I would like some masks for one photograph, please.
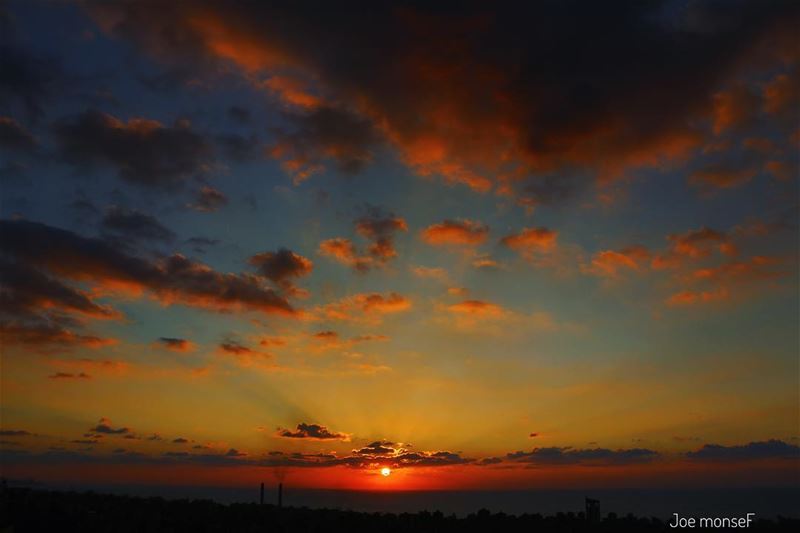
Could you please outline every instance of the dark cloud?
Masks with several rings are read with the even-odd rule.
[[[26,430],[14,430],[4,429],[0,431],[0,436],[32,436],[33,434]]]
[[[247,274],[220,273],[205,265],[176,254],[154,261],[128,254],[100,239],[82,237],[74,233],[42,224],[20,220],[0,220],[0,234],[3,238],[5,253],[21,265],[48,272],[62,279],[86,282],[100,286],[109,285],[116,291],[128,290],[138,295],[143,290],[149,291],[163,301],[222,311],[246,309],[294,316],[295,312],[286,299],[264,285],[258,277]]]
[[[317,424],[298,423],[295,430],[278,428],[277,436],[285,438],[319,440],[334,440],[349,441],[350,437],[348,434],[330,431],[324,426]]]
[[[247,161],[253,159],[259,155],[259,149],[260,143],[258,138],[254,135],[247,137],[237,134],[225,134],[216,136],[216,141],[221,148],[224,155],[230,159],[239,162]]]
[[[313,263],[308,259],[286,248],[282,248],[275,252],[264,252],[254,255],[249,259],[249,263],[257,269],[259,275],[273,282],[280,287],[285,288],[293,288],[293,280],[309,275],[313,268]]]
[[[379,6],[363,9],[355,4],[233,4],[211,0],[154,10],[133,1],[94,5],[93,14],[112,35],[125,37],[168,66],[182,63],[207,73],[222,60],[230,60],[296,117],[296,130],[281,134],[272,152],[299,181],[320,170],[324,160],[333,158],[343,170],[355,170],[370,160],[377,139],[384,139],[397,149],[401,159],[419,175],[440,175],[448,182],[466,184],[474,189],[530,198],[532,202],[558,201],[563,187],[553,179],[525,192],[530,175],[559,175],[589,172],[604,182],[636,168],[675,161],[701,144],[703,136],[715,134],[709,126],[716,94],[754,68],[784,68],[786,58],[797,59],[792,37],[800,9],[795,1],[739,2],[733,7],[713,0],[684,3],[648,2],[591,3],[575,1],[497,5],[474,4]]]
[[[687,452],[686,456],[691,459],[704,460],[735,461],[740,461],[764,459],[800,459],[800,447],[780,440],[771,439],[766,441],[751,442],[747,444],[727,446],[715,444],[705,444],[699,450]]]
[[[239,106],[233,105],[228,108],[227,113],[229,117],[236,121],[240,123],[245,124],[249,123],[251,119],[251,115],[250,111],[244,108]]]
[[[394,241],[396,233],[408,231],[407,223],[404,219],[377,207],[367,206],[365,214],[354,221],[356,232],[370,242],[365,250],[360,250],[350,239],[344,238],[327,239],[320,244],[319,250],[322,254],[332,258],[341,263],[350,266],[360,272],[366,272],[373,268],[384,266],[392,259],[398,255]]]
[[[170,242],[175,238],[175,234],[163,225],[154,217],[134,210],[113,206],[107,209],[101,221],[101,226],[104,231],[136,241],[155,241]]]
[[[12,117],[0,116],[0,148],[21,151],[25,151],[30,150],[36,146],[36,141],[30,133]]]
[[[70,286],[20,261],[0,258],[0,336],[7,345],[24,345],[37,349],[53,346],[64,348],[73,346],[98,347],[109,344],[112,340],[75,332],[86,319],[116,319],[121,315],[112,308],[96,303],[87,291]]]
[[[292,176],[295,183],[299,183],[316,173],[323,171],[328,160],[333,160],[339,171],[348,174],[357,173],[372,160],[374,147],[377,143],[378,137],[371,123],[346,109],[324,106],[309,111],[291,114],[287,117],[294,127],[292,131],[276,131],[278,141],[268,149],[268,154],[282,161],[283,168]]]
[[[184,244],[190,245],[195,252],[201,253],[205,253],[206,248],[217,245],[220,241],[217,239],[213,239],[205,237],[201,237],[193,237],[186,240]]]
[[[396,444],[389,441],[375,441],[360,449],[353,452],[359,455],[384,455],[395,454],[398,448]]]
[[[226,458],[227,457],[245,457],[249,454],[242,452],[241,452],[233,448],[231,448],[224,454]]]
[[[9,42],[4,38],[0,43],[0,109],[10,109],[19,103],[31,120],[39,119],[43,114],[42,104],[53,92],[55,84],[62,76],[60,66],[56,61],[51,58],[40,56]]]
[[[0,316],[12,317],[32,317],[37,314],[56,310],[80,314],[97,318],[112,318],[118,315],[113,309],[96,303],[87,292],[69,286],[19,261],[0,261],[0,286],[3,290],[0,294]]]
[[[208,140],[193,131],[188,121],[179,120],[172,126],[166,126],[157,121],[144,118],[131,118],[126,123],[113,116],[94,110],[87,110],[81,114],[59,120],[53,126],[53,131],[64,159],[73,165],[90,166],[97,164],[108,164],[117,169],[120,178],[139,185],[151,187],[171,187],[179,184],[187,178],[202,172],[211,159],[212,150]]]
[[[172,443],[181,444],[187,443],[189,442],[188,439],[180,437],[179,437],[172,440]]]
[[[257,354],[258,352],[234,340],[230,339],[227,339],[219,345],[219,348],[222,352],[242,357],[243,356],[251,356]]]
[[[369,207],[366,214],[355,221],[356,231],[371,242],[367,250],[369,254],[379,262],[384,263],[397,255],[394,243],[394,237],[396,233],[408,231],[408,227],[404,219],[375,207]]]
[[[189,203],[188,207],[201,212],[213,212],[218,210],[228,204],[228,199],[226,195],[218,190],[208,186],[203,186],[198,192],[193,203]]]
[[[191,351],[195,348],[194,344],[190,341],[185,339],[168,337],[160,337],[157,342],[169,350],[182,353]]]
[[[89,431],[101,434],[118,435],[122,435],[127,434],[131,432],[130,428],[124,427],[116,427],[116,428],[111,425],[113,423],[108,418],[103,417],[99,421],[97,425],[89,429]]]
[[[506,457],[509,461],[534,464],[622,464],[646,462],[658,458],[659,452],[642,448],[621,449],[613,450],[604,448],[576,449],[569,447],[543,447],[535,448],[529,452],[519,451],[507,454]]]
[[[78,374],[72,373],[58,372],[48,376],[48,378],[53,379],[92,379],[91,376],[83,372],[77,373]]]

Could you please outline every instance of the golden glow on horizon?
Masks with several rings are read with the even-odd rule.
[[[383,467],[380,472],[382,476],[387,477],[391,474],[391,469],[387,467]]]

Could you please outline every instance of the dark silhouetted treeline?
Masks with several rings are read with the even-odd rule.
[[[559,513],[553,516],[526,514],[515,516],[483,510],[463,518],[428,511],[401,514],[369,513],[326,509],[280,508],[272,505],[240,504],[223,505],[207,500],[172,500],[74,492],[55,492],[22,488],[7,488],[0,494],[0,532],[163,532],[340,532],[489,532],[561,533],[574,532],[651,532],[672,531],[665,522],[654,518],[618,517],[611,512],[595,525],[587,523],[582,513]],[[779,519],[775,521],[759,520],[745,531],[800,531],[800,519]]]

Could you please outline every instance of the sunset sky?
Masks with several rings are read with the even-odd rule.
[[[381,489],[701,485],[795,485],[800,483],[800,370],[798,359],[798,146],[800,134],[800,3],[793,1],[533,2],[527,7],[482,2],[363,4],[344,2],[294,3],[292,8],[233,2],[0,2],[0,325],[2,357],[0,431],[3,476],[50,480],[240,485],[287,476],[298,486]]]

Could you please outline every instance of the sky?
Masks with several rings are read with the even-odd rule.
[[[421,3],[272,3],[12,2],[0,3],[0,298],[1,369],[0,464],[5,477],[43,480],[243,485],[274,477],[302,487],[383,490],[429,489],[799,485],[800,479],[800,367],[798,361],[798,146],[800,130],[800,3],[789,1],[671,1],[642,2]]]

